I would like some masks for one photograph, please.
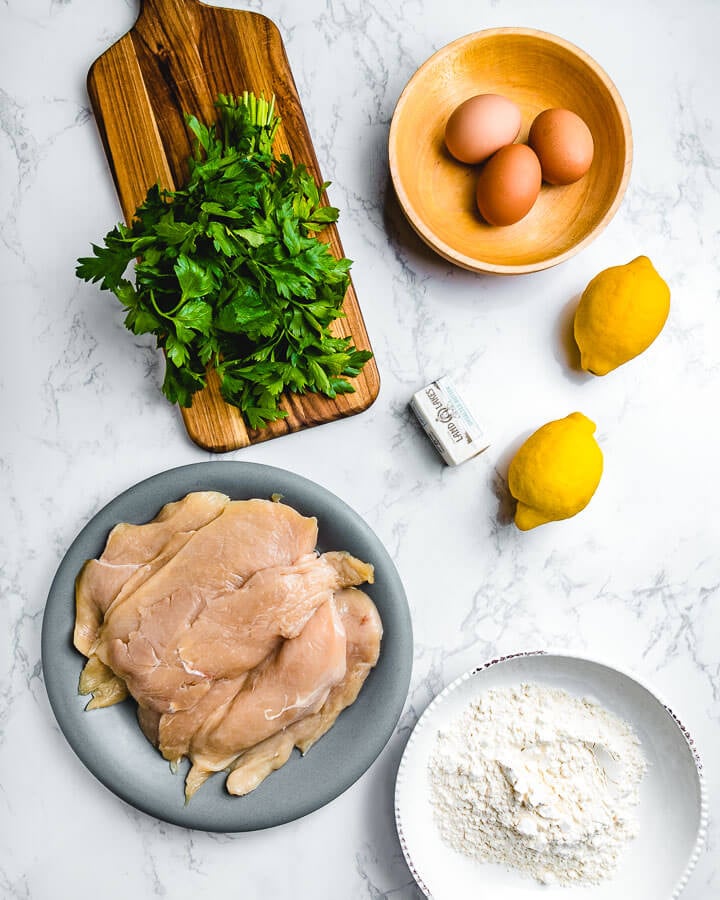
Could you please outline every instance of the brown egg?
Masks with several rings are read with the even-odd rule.
[[[470,164],[476,164],[485,160],[500,148],[513,142],[519,133],[521,122],[521,115],[519,107],[507,98],[496,94],[482,94],[470,98],[457,107],[448,119],[445,130],[445,142],[448,150],[459,161]]]
[[[523,218],[533,206],[540,190],[542,179],[540,163],[534,151],[525,144],[513,144],[500,149],[486,162],[478,179],[476,194],[478,209],[485,220],[492,225],[505,226],[513,224]]]
[[[594,147],[592,135],[586,123],[576,114],[570,110],[556,108],[543,111],[533,121],[529,134],[528,143],[535,151],[541,163],[543,179],[550,184],[565,185],[579,180],[589,169],[593,159]]]

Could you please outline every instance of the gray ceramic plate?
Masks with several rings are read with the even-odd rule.
[[[160,473],[126,490],[95,515],[72,543],[52,583],[43,620],[42,653],[44,677],[51,705],[64,736],[83,763],[103,784],[129,804],[156,817],[181,826],[209,831],[234,832],[261,829],[294,820],[328,803],[353,784],[371,765],[392,735],[405,701],[410,680],[413,650],[411,622],[403,586],[391,558],[374,532],[350,507],[327,490],[302,477],[278,468],[245,462],[226,461],[193,464]],[[71,646],[74,621],[74,580],[84,560],[101,554],[110,528],[119,521],[142,523],[154,517],[162,505],[195,490],[218,490],[236,499],[267,498],[276,491],[299,512],[319,519],[319,550],[344,549],[375,565],[376,581],[368,589],[383,619],[384,633],[380,657],[355,703],[342,713],[331,730],[303,758],[295,750],[291,759],[245,798],[227,795],[221,775],[210,779],[185,807],[183,788],[187,763],[173,776],[167,763],[143,736],[136,721],[133,701],[85,713],[86,700],[77,691],[83,657]]]

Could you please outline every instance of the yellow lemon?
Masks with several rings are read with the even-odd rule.
[[[641,256],[624,265],[607,268],[594,277],[587,286],[581,298],[574,320],[574,335],[581,353],[581,367],[596,375],[604,375],[645,351],[660,333],[668,317],[670,305],[670,289],[647,257]]]
[[[515,523],[519,529],[525,531],[545,523],[569,518],[581,511],[590,501],[599,483],[603,468],[603,455],[594,437],[595,423],[579,412],[574,412],[565,418],[549,422],[533,433],[518,450],[510,464],[508,476],[509,491],[517,501]]]

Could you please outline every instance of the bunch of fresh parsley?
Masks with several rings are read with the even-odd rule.
[[[287,154],[275,159],[272,148],[279,121],[273,101],[247,92],[239,97],[220,95],[216,104],[220,114],[216,125],[208,127],[189,114],[185,121],[196,138],[187,185],[176,191],[151,188],[129,227],[121,223],[104,237],[104,247],[93,245],[94,256],[78,259],[77,276],[113,292],[127,310],[125,324],[134,334],[153,333],[166,355],[166,370],[162,389],[168,400],[190,407],[194,393],[205,386],[208,365],[218,372],[223,398],[240,409],[250,427],[259,428],[288,414],[277,405],[282,392],[318,392],[330,397],[355,390],[347,379],[357,376],[372,353],[356,349],[351,338],[333,336],[329,325],[343,315],[342,304],[349,282],[350,259],[336,259],[328,246],[315,235],[338,218],[338,210],[321,204],[321,195],[329,183],[318,186],[303,165],[294,165]],[[134,284],[124,276],[131,261],[136,260]]]

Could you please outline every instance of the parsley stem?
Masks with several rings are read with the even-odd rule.
[[[155,299],[154,289],[150,288],[149,291],[151,301],[154,308],[159,315],[170,320],[171,320],[183,304],[186,298],[182,295],[179,301],[173,309],[167,312],[164,311],[159,308]]]

